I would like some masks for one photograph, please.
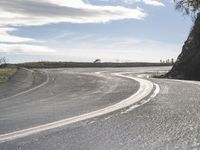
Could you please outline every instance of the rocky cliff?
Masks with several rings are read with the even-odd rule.
[[[181,54],[178,57],[177,61],[174,65],[172,69],[165,75],[169,78],[181,79],[194,80],[200,80],[200,14],[198,15],[193,28],[190,33],[188,38],[184,44]]]

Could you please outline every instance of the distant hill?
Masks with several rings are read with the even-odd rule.
[[[129,63],[110,63],[112,62],[99,63],[81,62],[27,62],[29,63],[25,63],[15,64],[19,67],[34,68],[64,68],[83,67],[138,67],[155,66],[170,66],[173,64],[169,63],[147,63],[143,62]]]

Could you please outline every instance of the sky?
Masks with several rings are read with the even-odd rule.
[[[190,17],[182,15],[182,13],[174,9],[174,4],[172,0],[41,0],[0,0],[0,57],[6,57],[9,63],[16,63],[38,61],[78,61],[91,62],[98,58],[103,62],[160,62],[158,61],[174,58],[175,60],[181,51],[182,46],[190,31],[193,23]]]

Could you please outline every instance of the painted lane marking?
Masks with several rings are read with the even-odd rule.
[[[134,110],[134,109],[139,107],[147,103],[153,99],[153,98],[157,96],[160,91],[160,89],[159,85],[154,83],[155,89],[151,96],[146,100],[144,100],[139,104],[133,105],[126,110],[121,112],[121,114],[125,114],[129,112]]]

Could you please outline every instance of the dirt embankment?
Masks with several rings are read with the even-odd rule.
[[[4,83],[0,84],[0,99],[12,96],[19,93],[32,88],[46,81],[47,76],[45,72],[38,70],[31,70],[23,68],[19,68],[16,73],[13,75],[11,79]]]
[[[192,80],[200,80],[200,14],[199,14],[196,20],[193,28],[188,38],[184,44],[182,50],[182,51],[177,60],[177,61],[170,72],[166,74],[166,77],[171,78],[181,79]]]

